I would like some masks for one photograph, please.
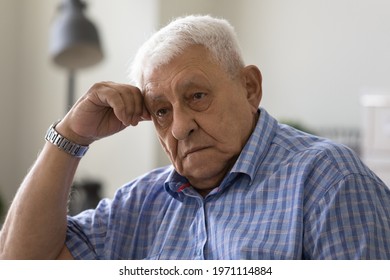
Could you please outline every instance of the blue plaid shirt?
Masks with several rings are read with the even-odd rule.
[[[75,259],[390,259],[390,190],[348,148],[298,131],[288,126],[280,124],[262,108],[257,126],[232,169],[226,176],[220,186],[203,198],[191,187],[187,180],[176,173],[172,167],[155,170],[119,189],[112,200],[103,199],[95,210],[88,210],[74,217],[68,217],[67,245]]]

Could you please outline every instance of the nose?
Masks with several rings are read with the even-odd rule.
[[[194,116],[190,110],[187,110],[178,106],[178,107],[173,109],[173,115],[172,126],[171,128],[173,137],[177,140],[183,140],[185,139],[197,129],[197,124],[194,118]]]

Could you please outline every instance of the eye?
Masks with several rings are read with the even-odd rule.
[[[170,122],[172,117],[170,108],[160,108],[155,111],[154,116],[155,116],[154,119],[159,126],[163,128],[168,126]]]
[[[202,92],[198,92],[193,95],[193,100],[199,100],[205,97],[206,95],[206,94]]]
[[[168,109],[164,108],[157,110],[155,114],[157,117],[162,118],[167,115],[168,111]]]
[[[212,94],[211,94],[207,92],[203,92],[199,91],[200,92],[195,92],[190,95],[189,98],[188,103],[191,108],[196,111],[203,111],[207,109],[210,105],[212,101]]]

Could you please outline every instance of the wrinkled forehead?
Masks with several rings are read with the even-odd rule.
[[[171,86],[178,83],[183,87],[188,86],[197,82],[204,81],[208,76],[212,76],[216,73],[222,71],[222,67],[215,62],[210,56],[207,50],[201,47],[189,48],[186,52],[176,56],[164,65],[156,65],[151,62],[148,62],[143,69],[143,76],[141,88],[142,92],[147,91],[165,86]]]

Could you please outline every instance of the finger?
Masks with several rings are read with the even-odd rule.
[[[100,83],[93,86],[92,91],[92,95],[91,102],[95,103],[96,106],[101,107],[110,107],[114,113],[116,118],[123,123],[127,122],[126,121],[126,106],[124,101],[120,93],[117,88],[112,86],[106,82],[104,83]]]
[[[144,105],[143,97],[139,89],[130,85],[122,84],[114,84],[112,83],[108,85],[113,88],[113,90],[117,91],[120,95],[123,101],[124,109],[122,119],[125,125],[132,125],[134,126],[138,124],[138,122],[142,120],[143,109]]]
[[[127,94],[126,97],[127,97],[133,102],[131,110],[128,113],[130,114],[129,118],[131,118],[131,123],[133,126],[137,125],[140,120],[141,122],[141,120],[143,109],[144,104],[142,95],[139,89],[134,87],[132,87],[132,89],[131,94]]]
[[[135,99],[135,106],[136,106],[133,113],[133,121],[137,123],[140,121],[146,121],[151,120],[151,116],[149,112],[145,103],[144,96],[139,88],[131,86],[132,85],[126,85],[124,86],[131,87],[134,99]]]

